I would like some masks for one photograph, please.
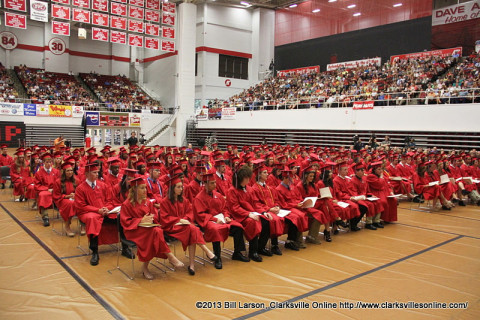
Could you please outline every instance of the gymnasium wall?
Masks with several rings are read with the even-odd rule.
[[[391,55],[429,50],[431,45],[431,16],[417,19],[384,25],[376,27],[298,42],[275,47],[275,69],[279,70],[305,66],[320,65],[322,71],[326,71],[326,65],[331,62],[331,57],[335,55],[338,62],[356,60],[374,57],[382,57],[382,62],[387,61]]]

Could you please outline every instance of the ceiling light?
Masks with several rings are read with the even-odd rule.
[[[354,13],[353,16],[356,16],[354,17],[359,16],[361,15],[361,14],[359,11],[358,13]]]
[[[297,7],[297,4],[293,4],[289,6],[289,8],[293,8]]]
[[[346,7],[350,9],[352,8],[355,8],[357,6],[354,4],[350,5]]]
[[[393,7],[399,7],[403,5],[402,3],[396,3],[398,4],[394,4]]]
[[[246,7],[250,7],[251,5],[251,4],[245,1],[241,1],[240,4],[246,6]]]
[[[311,11],[314,13],[320,12],[320,9],[315,9]]]
[[[338,0],[328,0],[329,3],[336,2]]]

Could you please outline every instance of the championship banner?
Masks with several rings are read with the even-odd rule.
[[[160,39],[156,38],[145,37],[145,48],[156,50],[159,50],[159,40]]]
[[[4,0],[4,8],[14,10],[26,12],[26,0]]]
[[[221,119],[224,120],[235,120],[236,118],[236,108],[234,107],[223,107],[222,110]]]
[[[173,14],[177,13],[176,12],[176,7],[175,3],[166,2],[162,4],[162,11],[165,12]]]
[[[72,106],[72,117],[76,118],[80,118],[83,117],[84,113],[84,111],[83,106]]]
[[[66,20],[70,20],[71,10],[70,12],[70,7],[63,6],[54,4],[52,4],[52,17],[55,18]]]
[[[92,27],[92,40],[96,40],[108,42],[109,40],[109,30],[100,28]]]
[[[310,67],[305,67],[293,69],[281,70],[277,71],[277,75],[282,77],[287,75],[288,74],[292,73],[295,74],[303,74],[316,73],[320,72],[320,66],[308,66]]]
[[[109,40],[113,43],[126,44],[126,34],[125,32],[115,31],[116,30],[111,30],[111,40]]]
[[[175,43],[174,41],[170,41],[162,40],[161,43],[161,49],[162,51],[175,52]]]
[[[87,9],[91,8],[90,7],[90,0],[72,0],[72,5]]]
[[[353,110],[358,110],[373,109],[374,107],[374,101],[354,101],[353,104]]]
[[[114,14],[122,16],[126,16],[127,14],[127,5],[119,3],[113,2],[111,2],[111,13]]]
[[[439,9],[433,10],[432,15],[432,26],[440,25],[458,22],[461,22],[478,18],[480,18],[480,0],[476,0],[455,5],[444,7]]]
[[[131,32],[143,33],[144,31],[144,23],[141,21],[128,19],[128,31]]]
[[[66,22],[52,21],[52,34],[62,35],[66,36],[70,36],[70,23]]]
[[[158,36],[159,36],[160,31],[160,26],[148,23],[145,23],[145,32],[147,35]]]
[[[52,0],[52,2],[54,2],[66,5],[70,5],[70,0]]]
[[[142,7],[146,6],[145,5],[145,1],[143,0],[130,0],[129,3],[131,5]]]
[[[174,26],[175,24],[175,15],[170,14],[163,12],[162,13],[162,24],[164,24]]]
[[[445,57],[452,56],[455,54],[461,56],[462,56],[462,47],[455,47],[457,48],[453,48],[445,49],[414,53],[406,54],[391,56],[390,61],[392,63],[396,62],[400,60],[415,59],[428,57],[432,56],[436,56]]]
[[[24,115],[27,116],[36,116],[36,105],[34,104],[24,104]]]
[[[110,24],[111,28],[121,29],[122,30],[126,30],[127,26],[127,19],[123,17],[111,16],[111,20]]]
[[[86,114],[86,125],[89,126],[100,126],[100,117],[99,112],[96,112],[88,111],[84,114]]]
[[[24,113],[23,104],[21,103],[0,103],[0,115],[18,116],[22,116]]]
[[[130,126],[139,127],[141,126],[141,116],[139,114],[131,113],[130,112],[129,120],[129,124]]]
[[[198,121],[204,121],[208,120],[208,109],[206,108],[199,108],[195,110],[195,116]]]
[[[49,105],[49,116],[52,117],[72,117],[72,106],[54,105]]]
[[[36,106],[36,112],[37,116],[49,116],[49,107],[48,105],[38,104]]]
[[[146,8],[156,10],[160,10],[160,0],[146,0]]]
[[[109,15],[107,14],[95,12],[92,12],[92,24],[100,26],[109,27]]]
[[[164,27],[166,26],[162,27],[162,37],[165,38],[171,39],[175,39],[175,28],[171,27]]]
[[[128,127],[129,125],[129,114],[127,113],[115,113],[101,112],[100,115],[100,126],[115,126]]]
[[[30,0],[30,19],[32,20],[44,22],[48,22],[48,3],[46,2],[34,0]]]
[[[74,21],[86,23],[90,23],[90,11],[81,9],[73,8],[72,20]]]
[[[382,58],[378,57],[376,58],[372,58],[359,60],[343,62],[331,64],[327,64],[327,71],[333,71],[340,68],[347,68],[345,69],[355,68],[363,66],[368,66],[372,65],[381,66],[381,59]]]
[[[143,21],[144,17],[144,9],[140,7],[138,7],[130,6],[129,9],[128,16],[129,18],[142,19]]]
[[[108,0],[93,0],[92,7],[92,9],[99,11],[106,12],[108,12]]]
[[[130,46],[143,47],[143,40],[144,40],[143,36],[136,35],[130,34],[128,36],[128,43]]]
[[[153,22],[160,22],[160,14],[158,11],[150,10],[146,9],[148,10],[145,10],[145,20]]]
[[[4,16],[5,26],[10,27],[22,29],[26,29],[27,27],[27,19],[25,15],[18,14],[9,12],[4,12]]]
[[[10,147],[18,147],[18,140],[25,140],[25,124],[22,122],[0,121],[0,144],[4,144]]]

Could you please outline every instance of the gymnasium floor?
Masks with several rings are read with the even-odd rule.
[[[25,203],[12,202],[11,189],[0,190],[0,319],[158,319],[308,319],[322,318],[333,319],[480,319],[480,207],[471,206],[456,208],[450,212],[429,213],[409,210],[410,202],[400,202],[399,221],[378,231],[362,230],[356,233],[345,232],[333,237],[333,242],[314,245],[298,252],[283,250],[283,256],[265,257],[262,263],[243,263],[224,257],[224,270],[217,270],[211,265],[196,265],[197,274],[193,277],[188,275],[184,268],[165,274],[154,268],[150,268],[157,278],[153,281],[146,281],[140,273],[140,263],[136,260],[136,278],[132,281],[118,271],[107,272],[116,266],[116,250],[108,245],[100,248],[100,264],[95,267],[89,266],[89,258],[78,249],[78,237],[68,238],[52,231],[52,227],[43,227],[35,211],[28,209]],[[392,303],[409,301],[420,303],[469,303],[466,309],[409,308],[405,309],[386,309],[360,308],[362,303]],[[273,302],[288,301],[304,308],[263,309]],[[131,271],[130,261],[121,256],[120,264],[123,269]],[[183,261],[187,261],[178,243],[175,252]],[[80,237],[82,247],[87,247],[87,237]],[[61,223],[58,219],[53,226],[61,231]],[[229,239],[224,246],[231,249],[233,240]],[[243,303],[256,304],[248,308],[240,308]],[[199,306],[208,308],[197,308],[197,302],[205,302]]]

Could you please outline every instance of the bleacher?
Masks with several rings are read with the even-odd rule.
[[[8,71],[0,62],[0,102],[16,102],[16,98],[19,96],[17,90],[15,89],[13,80],[9,77]]]

